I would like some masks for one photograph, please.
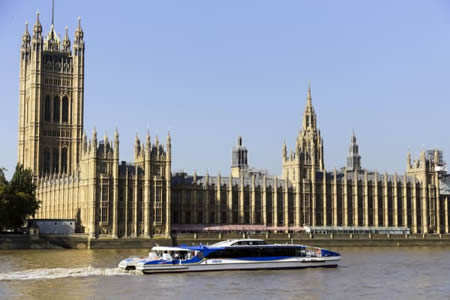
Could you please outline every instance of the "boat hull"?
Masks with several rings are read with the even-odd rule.
[[[216,263],[207,261],[200,264],[184,265],[172,265],[168,264],[156,265],[150,265],[137,266],[137,270],[141,271],[145,274],[166,273],[202,272],[225,271],[262,270],[281,270],[292,269],[315,268],[334,268],[338,266],[338,259],[331,260],[320,260],[300,261],[296,261],[256,262],[251,261],[241,262],[232,262],[228,261],[223,263]]]

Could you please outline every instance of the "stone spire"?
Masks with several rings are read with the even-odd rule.
[[[106,132],[105,131],[103,142],[104,140],[105,148],[106,150],[106,147],[109,142],[108,137]]]
[[[147,129],[146,138],[146,149],[149,151],[151,151],[151,139],[149,131]]]
[[[311,90],[309,82],[308,84],[308,89],[307,93],[306,106],[305,110],[303,114],[302,127],[297,138],[296,147],[296,152],[299,156],[299,158],[304,157],[305,161],[304,160],[305,166],[311,166],[313,169],[322,170],[324,169],[323,146],[323,141],[321,137],[320,132],[317,127],[317,119],[312,103]]]
[[[41,38],[42,38],[42,26],[40,22],[39,15],[40,17],[39,11],[37,11],[36,16],[36,21],[33,28],[33,38],[37,40]]]
[[[169,130],[168,133],[166,141],[167,145],[171,145],[171,135]]]
[[[347,169],[355,171],[356,170],[361,170],[361,157],[359,154],[359,147],[356,139],[355,132],[353,131],[349,148],[349,150],[347,158]]]
[[[119,156],[119,134],[117,129],[116,127],[114,134],[114,154],[116,159],[118,160]]]
[[[30,32],[29,34],[28,27],[28,22],[26,22],[25,25],[25,29],[24,33],[22,37],[22,48],[29,48],[30,43],[31,39]]]
[[[171,138],[170,131],[168,131],[168,134],[166,139],[166,143],[167,157],[170,161],[171,157]]]
[[[78,25],[75,32],[75,43],[76,43],[80,46],[84,45],[84,40],[83,42],[84,37],[84,33],[81,26],[81,19],[82,18],[78,17]]]
[[[114,134],[114,142],[115,144],[119,143],[119,134],[117,129],[116,127]]]
[[[312,100],[310,83],[308,81],[308,86],[306,106],[303,116],[303,130],[311,129],[314,130],[316,129],[316,115],[312,104]]]
[[[97,147],[97,132],[95,126],[93,132],[92,136],[91,145],[93,148],[96,153]]]
[[[140,140],[137,133],[136,132],[135,145],[135,156],[138,156],[141,150],[141,145]]]
[[[65,33],[62,44],[62,47],[65,52],[69,52],[70,50],[71,43],[69,37],[68,32],[68,28],[66,25],[65,29]]]
[[[436,148],[434,151],[434,159],[433,157],[434,161],[432,161],[436,164],[440,163],[439,152]]]
[[[308,81],[308,85],[307,98],[307,106],[312,108],[312,101],[311,92],[310,81]]]
[[[411,166],[412,159],[411,161],[411,154],[408,150],[407,157],[407,169],[411,168],[412,164]]]

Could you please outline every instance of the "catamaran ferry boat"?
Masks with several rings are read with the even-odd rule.
[[[142,258],[132,257],[122,260],[119,264],[119,268],[127,270],[136,270],[141,271],[145,274],[158,273],[166,273],[238,270],[291,269],[296,269],[314,267],[337,267],[339,261],[341,257],[340,254],[326,249],[301,245],[285,244],[266,244],[265,240],[253,239],[241,239],[224,241],[208,246],[203,245],[195,246],[190,246],[182,245],[178,247],[167,247],[157,246],[152,248],[148,257]]]

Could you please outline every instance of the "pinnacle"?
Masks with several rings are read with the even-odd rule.
[[[312,105],[311,89],[310,85],[310,81],[308,81],[308,85],[307,98],[307,106],[311,107]]]

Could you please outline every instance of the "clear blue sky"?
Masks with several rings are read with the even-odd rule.
[[[252,166],[268,169],[271,174],[280,174],[282,141],[286,141],[289,149],[293,149],[305,104],[307,81],[311,80],[313,100],[325,146],[325,167],[330,170],[344,166],[351,133],[354,127],[359,142],[363,168],[404,173],[407,150],[417,157],[421,149],[438,147],[444,151],[445,159],[450,160],[449,118],[450,108],[450,5],[448,1],[399,0],[395,1],[233,1],[61,1],[55,0],[55,29],[62,34],[67,24],[72,41],[77,18],[81,16],[86,41],[85,124],[89,137],[95,125],[101,137],[106,131],[111,138],[115,126],[120,130],[121,160],[132,161],[135,131],[143,138],[148,127],[154,140],[156,134],[164,141],[169,128],[172,134],[173,154],[173,170],[203,173],[228,175],[231,162],[231,151],[238,135],[242,135],[249,150],[249,162]],[[0,150],[0,166],[6,167],[10,176],[17,161],[17,131],[19,67],[19,49],[25,21],[34,24],[36,10],[40,10],[44,33],[48,32],[51,19],[51,0],[19,1],[0,0],[0,135],[2,143]]]

